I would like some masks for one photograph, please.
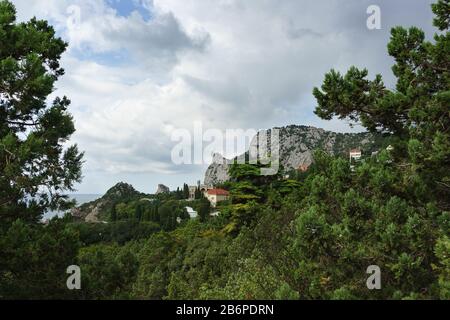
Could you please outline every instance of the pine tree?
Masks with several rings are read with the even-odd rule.
[[[29,222],[36,222],[46,209],[65,209],[69,204],[63,191],[72,191],[74,183],[81,180],[82,155],[75,144],[64,150],[63,146],[75,130],[72,117],[67,111],[70,101],[65,97],[56,97],[49,106],[46,101],[54,89],[54,84],[64,72],[59,63],[61,56],[68,44],[55,36],[55,30],[45,21],[34,18],[27,22],[17,24],[15,7],[8,1],[0,1],[0,212],[0,221],[2,228],[19,218]]]
[[[188,199],[189,197],[189,188],[187,184],[185,183],[184,182],[183,189],[183,195],[184,199]]]

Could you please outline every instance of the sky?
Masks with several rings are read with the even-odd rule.
[[[65,73],[57,83],[52,97],[66,95],[72,102],[69,110],[74,118],[76,130],[70,141],[85,152],[82,183],[76,185],[77,193],[101,194],[119,181],[130,183],[139,191],[153,193],[160,182],[174,189],[184,183],[193,184],[202,179],[208,163],[178,165],[172,162],[171,152],[177,143],[171,137],[175,129],[185,129],[192,133],[195,123],[201,123],[205,129],[261,129],[293,124],[314,126],[340,132],[361,131],[360,127],[350,128],[348,122],[339,120],[323,121],[314,115],[315,102],[311,89],[321,85],[325,73],[332,68],[344,72],[352,65],[369,70],[370,77],[381,73],[388,88],[395,85],[391,69],[393,62],[386,50],[390,29],[396,25],[421,27],[430,39],[435,31],[432,25],[431,0],[202,0],[13,0],[18,12],[18,21],[25,21],[33,17],[49,20],[57,32],[69,45],[61,60]],[[366,24],[368,18],[367,9],[370,5],[379,5],[381,16],[381,29],[369,30]]]

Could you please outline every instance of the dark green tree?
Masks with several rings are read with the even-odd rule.
[[[367,79],[368,71],[353,67],[344,75],[334,71],[327,73],[322,86],[313,90],[318,103],[315,113],[326,120],[337,116],[358,122],[371,131],[388,134],[393,142],[393,150],[381,150],[378,156],[364,162],[351,173],[347,160],[316,154],[313,172],[305,179],[305,189],[309,191],[302,200],[295,221],[294,250],[298,264],[296,278],[290,285],[298,289],[301,297],[341,299],[358,298],[444,298],[449,296],[450,280],[446,268],[448,261],[442,253],[448,249],[450,197],[450,79],[449,75],[450,63],[449,0],[440,0],[432,7],[436,17],[434,22],[441,32],[434,35],[434,42],[426,41],[423,31],[414,27],[407,29],[400,27],[392,28],[388,51],[396,63],[392,68],[397,81],[395,89],[386,89],[379,74],[372,80]],[[365,277],[361,274],[370,263],[381,266],[383,277],[383,291],[369,292],[365,287]]]
[[[203,194],[201,190],[200,191],[200,186],[197,186],[195,190],[194,197],[194,199],[201,199],[203,196]]]
[[[136,204],[135,213],[135,218],[137,221],[141,221],[143,219],[143,215],[144,209],[142,203],[138,203]]]
[[[17,23],[15,7],[8,1],[1,0],[0,5],[0,213],[0,223],[3,228],[19,218],[26,222],[36,222],[47,208],[64,209],[69,204],[63,192],[73,190],[73,185],[81,179],[82,154],[78,150],[76,144],[65,149],[64,145],[75,130],[72,117],[67,110],[70,102],[66,97],[56,98],[47,106],[47,98],[54,89],[54,83],[64,72],[60,65],[59,61],[67,46],[65,42],[55,36],[54,28],[45,21],[34,18],[27,22]]]
[[[198,213],[200,220],[200,221],[205,222],[209,216],[209,215],[211,208],[210,202],[205,198],[201,198],[203,199],[200,199],[200,202],[198,206]]]
[[[183,197],[184,199],[188,199],[189,197],[189,188],[187,184],[185,183],[184,182],[183,189]]]
[[[138,270],[138,262],[136,256],[129,246],[108,245],[104,244],[99,244],[87,247],[81,249],[78,256],[78,262],[82,271],[83,290],[80,293],[84,299],[113,299],[111,298],[121,299],[128,298]]]
[[[315,113],[326,120],[335,116],[359,122],[370,131],[387,133],[396,138],[395,149],[393,153],[395,161],[404,165],[414,182],[423,186],[420,196],[422,201],[436,200],[440,208],[444,210],[450,209],[450,120],[449,112],[450,98],[450,55],[449,0],[440,0],[431,7],[435,14],[434,25],[438,27],[440,32],[435,34],[434,42],[426,41],[424,32],[416,27],[409,28],[397,27],[392,29],[387,51],[396,60],[392,69],[397,81],[395,89],[389,90],[383,84],[381,75],[377,75],[374,80],[367,79],[368,71],[352,67],[344,76],[332,69],[326,76],[321,89],[314,88],[314,94],[318,103]]]
[[[66,271],[67,267],[77,263],[76,256],[80,245],[77,234],[72,230],[66,229],[63,219],[54,219],[46,226],[39,224],[31,225],[18,220],[14,222],[5,234],[0,237],[0,298],[15,299],[51,299],[76,298],[76,292],[67,289],[66,282],[68,275]]]
[[[113,222],[115,222],[117,219],[116,204],[113,204],[111,208],[110,215],[110,220]]]

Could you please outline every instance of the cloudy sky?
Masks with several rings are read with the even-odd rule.
[[[70,111],[74,116],[77,131],[72,139],[85,153],[84,180],[77,188],[79,193],[102,193],[118,181],[129,182],[142,192],[154,192],[158,183],[163,183],[173,188],[186,182],[191,184],[202,178],[206,165],[174,165],[171,160],[171,151],[176,142],[170,140],[173,130],[179,128],[192,130],[194,121],[201,121],[204,128],[231,129],[259,129],[291,124],[311,125],[342,132],[352,131],[344,121],[322,121],[313,114],[315,102],[311,93],[314,86],[320,86],[324,73],[333,68],[344,71],[352,65],[368,68],[372,75],[382,73],[388,86],[392,86],[391,60],[385,52],[390,28],[397,25],[415,25],[424,29],[430,38],[433,33],[430,0],[144,0],[13,0],[17,8],[19,20],[26,20],[34,16],[49,20],[69,46],[61,61],[66,73],[57,84],[56,95],[67,95],[72,101]],[[381,30],[369,30],[366,26],[368,5],[378,5],[381,10]]]

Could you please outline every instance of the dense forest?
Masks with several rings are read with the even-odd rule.
[[[368,80],[368,71],[352,67],[345,75],[333,70],[326,74],[322,86],[313,90],[317,103],[315,114],[324,119],[349,119],[363,125],[368,131],[384,135],[391,147],[350,166],[348,158],[315,151],[313,163],[306,172],[265,176],[259,174],[259,164],[232,165],[230,169],[231,180],[220,186],[230,191],[231,199],[218,205],[219,216],[211,216],[209,202],[200,195],[188,203],[186,185],[178,190],[147,199],[131,187],[121,184],[129,192],[119,193],[110,190],[105,196],[110,200],[100,215],[106,223],[87,223],[69,214],[42,224],[42,214],[49,209],[65,210],[73,205],[64,194],[80,181],[83,158],[76,145],[67,147],[67,142],[75,129],[71,115],[66,111],[71,102],[65,97],[56,99],[48,106],[47,99],[57,79],[65,72],[58,63],[68,44],[56,37],[53,28],[47,22],[34,19],[17,24],[15,7],[8,1],[0,2],[0,299],[304,299],[450,299],[450,63],[450,0],[438,0],[432,7],[436,32],[432,41],[427,41],[423,31],[414,27],[392,29],[387,49],[394,62],[392,69],[397,81],[394,89],[386,88],[380,74]],[[68,265],[79,265],[81,272],[81,290],[69,290],[66,285]],[[378,290],[368,290],[366,268],[371,265],[380,266],[382,287]],[[192,220],[183,209],[188,204],[200,214]]]

